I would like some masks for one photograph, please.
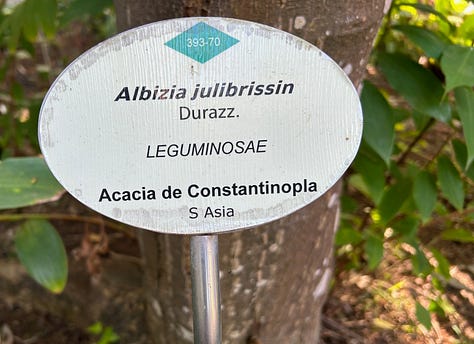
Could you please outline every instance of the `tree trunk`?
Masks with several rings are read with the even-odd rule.
[[[228,234],[219,235],[223,326],[223,343],[317,343],[319,338],[321,309],[327,295],[333,267],[333,240],[338,221],[340,185],[336,186],[319,199],[294,214],[260,227]],[[133,0],[115,0],[118,28],[122,30],[159,20],[189,16],[214,16],[238,18],[270,25],[297,35],[321,48],[339,64],[357,87],[363,77],[366,63],[385,8],[390,4],[390,0],[322,0],[316,1],[262,0],[185,0],[171,1]],[[189,238],[184,236],[162,235],[142,230],[139,233],[145,265],[145,284],[147,292],[147,317],[151,333],[156,343],[192,343],[192,325]]]

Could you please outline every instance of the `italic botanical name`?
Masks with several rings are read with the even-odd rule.
[[[175,85],[168,87],[162,87],[158,85],[154,86],[123,86],[114,99],[115,102],[124,101],[153,101],[179,99],[186,99],[195,100],[201,98],[215,98],[234,97],[257,96],[288,95],[293,93],[295,87],[293,83],[280,80],[275,83],[258,83],[252,80],[249,84],[239,85],[232,82],[219,82],[209,86],[204,86],[198,83],[194,88],[189,89]]]

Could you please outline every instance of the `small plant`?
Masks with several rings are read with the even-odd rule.
[[[101,322],[97,322],[87,328],[87,332],[94,336],[100,338],[94,343],[97,344],[106,344],[117,343],[120,339],[120,338],[110,326],[104,326]]]

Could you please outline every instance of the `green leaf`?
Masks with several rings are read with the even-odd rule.
[[[441,19],[450,24],[450,23],[446,16],[442,13],[433,8],[432,6],[416,2],[412,3],[402,2],[404,3],[398,3],[397,6],[409,6],[421,11],[433,14],[437,16]]]
[[[458,86],[467,86],[471,87],[474,86],[474,48],[455,45],[451,45],[445,49],[441,59],[441,68],[446,77],[446,93]]]
[[[465,173],[467,174],[465,175],[469,178],[473,181],[474,181],[474,164],[471,164],[470,166]]]
[[[420,275],[425,277],[431,273],[433,269],[432,265],[429,262],[424,253],[421,249],[417,248],[415,254],[411,256],[412,267],[414,274],[420,276]]]
[[[457,139],[453,139],[452,142],[451,141],[454,150],[457,163],[461,166],[466,166],[467,160],[467,148],[465,144],[461,141]]]
[[[418,219],[414,217],[408,216],[397,222],[392,226],[395,231],[403,236],[404,241],[410,241],[410,243],[415,240],[418,229],[420,223]]]
[[[432,58],[439,59],[443,51],[447,45],[446,39],[444,39],[438,35],[433,31],[417,26],[409,25],[396,25],[391,27],[395,30],[400,31],[410,40],[424,51],[427,56]]]
[[[385,76],[390,84],[399,94],[403,96],[414,109],[446,123],[451,117],[451,110],[449,105],[446,101],[442,101],[444,93],[444,88],[440,80],[430,71],[426,69],[403,54],[389,54],[383,53],[378,55],[378,62]]]
[[[444,318],[445,317],[456,312],[456,310],[451,303],[448,298],[442,296],[438,296],[435,300],[431,300],[428,309],[430,312],[434,312],[439,315],[439,316]],[[438,289],[441,290],[445,290],[443,289]],[[435,279],[434,277],[433,282]]]
[[[21,103],[25,98],[24,90],[22,85],[16,82],[13,82],[10,89],[10,94],[11,96],[16,102]]]
[[[362,241],[362,236],[360,232],[354,229],[347,227],[342,227],[337,231],[335,240],[335,244],[339,246],[347,245],[349,244],[356,245]]]
[[[364,115],[364,125],[363,138],[367,143],[383,160],[388,166],[393,147],[395,133],[394,130],[394,116],[388,103],[384,97],[372,83],[365,81],[361,96],[361,102]]]
[[[467,149],[466,145],[461,141],[456,139],[452,141],[452,143],[457,161],[460,166],[466,166],[467,164]],[[467,169],[464,169],[465,175],[469,178],[474,181],[474,164],[471,163]]]
[[[360,174],[351,174],[348,180],[348,184],[359,191],[370,199],[371,197],[370,193],[365,182]]]
[[[429,219],[437,201],[437,189],[436,184],[435,177],[428,172],[422,170],[416,177],[414,181],[413,188],[413,196],[415,204],[419,210],[422,220],[425,221]]]
[[[57,6],[57,0],[41,0],[43,1],[34,0],[35,3],[36,15],[37,20],[42,31],[47,38],[53,38],[56,33],[56,28]]]
[[[8,209],[22,207],[52,201],[60,197],[63,193],[63,189],[58,183],[49,170],[43,159],[34,157],[29,157],[25,158],[11,158],[0,161],[0,209]]]
[[[107,326],[101,336],[97,344],[109,344],[118,342],[120,338],[110,326]]]
[[[365,245],[365,251],[367,255],[368,261],[368,266],[370,270],[375,269],[380,263],[383,257],[384,248],[383,247],[383,239],[379,236],[373,233],[369,233]]]
[[[23,32],[25,37],[31,42],[35,42],[40,31],[47,37],[52,38],[56,31],[56,21],[57,5],[56,0],[25,0],[25,10]]]
[[[87,332],[94,335],[100,335],[103,331],[103,324],[99,321],[87,327]]]
[[[0,26],[0,34],[7,36],[7,46],[10,52],[15,51],[17,47],[19,42],[22,29],[22,23],[24,19],[23,17],[24,9],[24,3],[20,3],[20,4],[16,6],[11,14],[6,17],[3,21]]]
[[[347,195],[343,194],[340,198],[341,210],[344,213],[352,213],[356,212],[359,207],[359,203],[353,198]]]
[[[9,33],[8,46],[9,50],[12,51],[16,50],[19,42],[21,33],[30,42],[35,42],[40,31],[50,38],[55,34],[56,28],[56,17],[57,5],[56,0],[26,0],[15,6],[11,14],[4,20],[0,29],[0,33]]]
[[[412,190],[412,185],[410,181],[403,178],[402,180],[393,185],[386,190],[382,197],[381,201],[379,205],[379,210],[383,223],[386,224],[396,215],[410,195]]]
[[[464,196],[463,182],[461,177],[453,164],[448,157],[444,156],[438,157],[438,177],[440,184],[441,190],[443,194],[446,198],[457,210],[463,210]]]
[[[68,269],[67,266],[67,255],[62,241],[59,235],[51,224],[45,220],[27,220],[16,233],[15,238],[15,245],[16,251],[21,262],[25,267],[29,274],[41,285],[54,293],[61,293],[66,285]]]
[[[434,120],[433,118],[423,113],[416,110],[413,110],[411,114],[412,117],[415,124],[416,128],[420,131],[424,130],[424,128],[430,125],[431,125]]]
[[[466,171],[474,160],[474,92],[472,89],[465,87],[455,89],[455,95],[458,112],[463,126],[463,130],[467,148],[467,153],[468,153],[465,167]],[[474,63],[471,68],[472,68],[474,74]]]
[[[19,6],[23,5],[24,7],[22,14],[22,31],[24,36],[28,41],[33,42],[35,41],[38,35],[39,27],[39,18],[37,17],[37,13],[36,4],[42,2],[35,0],[26,0]]]
[[[379,205],[385,186],[385,178],[386,166],[384,161],[378,156],[376,154],[365,147],[362,147],[353,164],[354,169],[361,174],[365,188],[375,204]]]
[[[430,330],[432,326],[430,312],[420,304],[421,303],[416,302],[416,316],[418,321],[428,330]]]
[[[474,234],[472,231],[464,229],[449,229],[442,232],[441,237],[445,240],[454,241],[464,243],[474,243]]]
[[[458,29],[458,34],[462,37],[466,39],[472,39],[473,36],[474,38],[474,14],[472,14],[468,16],[465,16],[463,22]]]
[[[87,15],[98,15],[103,12],[104,9],[113,6],[113,0],[99,0],[101,1],[93,0],[73,0],[70,4],[65,10],[60,20],[60,25],[63,26],[70,22],[74,20],[79,19]]]
[[[450,264],[448,260],[446,258],[441,252],[434,248],[430,248],[431,251],[438,264],[438,265],[436,269],[438,273],[446,279],[450,279],[451,278],[450,271]]]

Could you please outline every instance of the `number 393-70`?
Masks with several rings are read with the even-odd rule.
[[[219,37],[208,37],[206,38],[189,38],[186,40],[186,44],[188,48],[196,47],[213,46],[217,47],[221,45],[221,41]]]

